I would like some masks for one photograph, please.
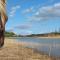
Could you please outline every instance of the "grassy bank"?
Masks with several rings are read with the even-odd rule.
[[[47,55],[43,55],[42,53],[39,53],[35,51],[34,50],[29,48],[25,48],[23,44],[22,46],[22,43],[18,43],[12,39],[10,39],[6,38],[5,40],[5,44],[3,48],[0,48],[0,60],[55,60],[55,58],[52,58]]]

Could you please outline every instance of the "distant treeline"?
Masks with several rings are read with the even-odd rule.
[[[5,31],[5,37],[24,37],[22,35],[18,35],[13,32],[9,32]]]
[[[24,35],[18,35],[13,32],[7,32],[6,30],[5,35],[5,37],[43,37],[54,36],[60,35],[60,32],[54,32],[41,34],[34,34],[28,35],[22,36]]]
[[[25,35],[28,37],[45,37],[52,36],[56,36],[60,35],[60,32],[50,32],[52,33],[47,33],[41,34],[37,34]]]

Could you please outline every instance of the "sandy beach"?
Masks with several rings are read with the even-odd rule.
[[[49,36],[47,37],[37,37],[40,38],[60,38],[60,36]]]
[[[48,56],[48,55],[40,53],[36,51],[34,51],[34,49],[29,48],[25,48],[24,45],[25,44],[23,44],[19,42],[20,43],[17,42],[13,39],[11,39],[5,38],[5,43],[3,47],[1,48],[0,49],[0,60],[56,60],[56,59]]]

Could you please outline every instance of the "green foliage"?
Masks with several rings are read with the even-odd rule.
[[[33,34],[24,36],[20,35],[17,35],[13,32],[9,32],[5,31],[5,37],[36,37],[34,36],[41,37],[52,36],[60,35],[60,32],[54,32],[41,34]]]
[[[16,34],[12,32],[8,32],[6,31],[5,33],[5,37],[12,37],[16,36]]]
[[[50,32],[50,33],[38,34],[36,34],[26,35],[26,37],[36,37],[34,36],[39,37],[43,37],[52,36],[56,36],[60,35],[60,32]]]
[[[5,37],[24,37],[22,35],[18,35],[13,32],[9,32],[5,31]]]

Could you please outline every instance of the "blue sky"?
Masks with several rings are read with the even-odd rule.
[[[6,8],[8,17],[8,22],[6,24],[6,31],[12,31],[18,34],[26,35],[29,34],[33,34],[46,33],[54,31],[59,31],[60,27],[60,0],[7,0],[6,4]]]

